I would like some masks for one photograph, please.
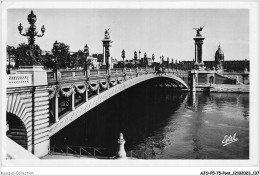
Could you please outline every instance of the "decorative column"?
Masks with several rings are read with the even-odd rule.
[[[32,101],[31,116],[29,120],[32,122],[27,128],[31,128],[31,135],[29,139],[31,139],[31,143],[28,143],[28,150],[38,157],[41,157],[47,155],[49,151],[49,146],[50,142],[48,138],[44,137],[48,132],[49,120],[47,117],[40,122],[34,120],[42,118],[43,114],[34,113],[36,112],[35,106],[38,100],[36,98],[39,94],[39,87],[46,86],[48,85],[47,76],[47,72],[41,64],[41,53],[38,46],[35,43],[36,36],[37,38],[44,36],[45,30],[44,26],[41,27],[41,35],[36,26],[37,17],[32,10],[27,18],[30,25],[24,32],[23,27],[21,23],[19,24],[18,29],[20,35],[26,37],[28,40],[28,48],[26,51],[27,59],[23,58],[24,62],[20,63],[19,68],[17,71],[17,74],[32,74],[31,80],[32,92],[31,91]],[[58,116],[56,115],[58,107],[58,100],[55,104],[55,120],[58,121]],[[39,128],[42,123],[46,127]],[[44,138],[43,142],[38,143],[37,141],[41,141]],[[45,135],[43,131],[47,131]],[[43,90],[47,93],[49,91]],[[49,117],[49,112],[47,113]]]
[[[155,54],[153,52],[152,56],[153,64],[153,70],[155,70],[155,63],[154,62],[155,58]]]
[[[198,28],[193,28],[195,29],[197,33],[195,38],[193,38],[195,41],[195,60],[194,69],[203,70],[204,70],[204,64],[202,60],[202,50],[203,40],[205,39],[201,34],[201,32],[204,27],[205,26]]]
[[[21,36],[23,36],[27,37],[28,41],[29,48],[26,52],[29,58],[26,63],[22,63],[24,64],[19,66],[20,69],[16,71],[19,74],[32,74],[32,84],[33,86],[42,85],[47,85],[47,74],[46,70],[43,69],[43,67],[39,61],[41,60],[40,51],[35,44],[35,38],[44,36],[45,30],[44,24],[41,28],[42,35],[41,33],[40,35],[37,29],[36,25],[37,17],[32,10],[31,12],[28,16],[27,19],[30,25],[25,31],[25,33],[23,33],[23,27],[21,23],[19,24],[18,29]]]
[[[102,40],[103,44],[103,65],[105,65],[107,69],[110,69],[111,65],[110,53],[109,48],[110,47],[111,47],[112,40],[111,42],[110,37],[110,29],[106,29],[105,32],[104,40]]]
[[[100,92],[99,91],[99,87],[98,87],[96,92],[97,94],[98,96]]]
[[[122,158],[126,158],[126,153],[124,148],[125,140],[123,137],[123,135],[121,132],[119,138],[117,142],[119,144],[118,149],[118,151],[116,153],[116,157],[122,159]]]
[[[55,107],[54,112],[55,119],[55,123],[59,121],[58,114],[58,99],[59,97],[58,92],[56,92],[54,100]]]
[[[75,109],[75,92],[73,91],[71,95],[71,110],[74,111]]]
[[[192,79],[191,86],[191,90],[192,92],[196,92],[196,81],[197,83],[196,78],[196,74],[192,74]]]
[[[84,99],[86,103],[88,100],[88,89],[87,87],[84,93]]]

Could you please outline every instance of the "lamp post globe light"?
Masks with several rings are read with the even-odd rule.
[[[30,25],[30,26],[26,31],[25,33],[22,33],[23,29],[23,27],[21,23],[19,24],[18,28],[20,35],[25,36],[28,38],[28,43],[31,47],[32,46],[35,44],[35,37],[40,37],[44,36],[45,30],[44,24],[41,29],[42,34],[39,35],[37,29],[36,31],[36,27],[35,22],[37,21],[37,17],[36,16],[33,12],[32,10],[31,12],[28,16],[27,19]]]
[[[154,67],[154,63],[155,57],[154,52],[152,55],[153,65]]]
[[[87,66],[88,68],[87,61],[89,54],[89,48],[86,44],[85,46],[84,49],[85,58],[86,56],[85,63],[85,68],[83,69],[87,70],[88,69]]]
[[[125,52],[123,48],[122,53],[121,57],[123,58],[123,68],[125,68],[125,64],[124,60],[125,56]]]
[[[164,56],[162,56],[162,69],[164,69]]]
[[[45,30],[44,24],[41,28],[41,30],[42,34],[38,34],[38,32],[35,23],[37,20],[37,18],[35,14],[34,14],[32,10],[31,13],[28,15],[27,19],[30,25],[25,31],[25,33],[23,33],[23,27],[21,23],[19,24],[18,28],[20,35],[24,36],[28,38],[28,43],[30,47],[30,51],[26,53],[31,57],[33,65],[35,64],[39,65],[39,64],[35,58],[37,58],[38,52],[35,48],[35,37],[40,37],[44,36]]]
[[[137,52],[135,50],[134,55],[135,65],[135,69],[137,66]]]
[[[58,40],[56,40],[53,45],[53,53],[55,60],[54,64],[55,76],[56,82],[58,82],[58,72],[59,66],[58,55],[61,51],[59,48],[59,43],[56,41]]]
[[[144,55],[144,59],[145,67],[147,67],[147,55],[145,51]]]

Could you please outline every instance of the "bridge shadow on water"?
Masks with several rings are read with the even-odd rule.
[[[127,151],[133,150],[138,145],[155,134],[158,129],[165,127],[169,121],[170,116],[178,109],[186,98],[188,94],[187,92],[181,92],[175,82],[171,82],[170,84],[164,84],[170,82],[168,78],[162,79],[155,78],[134,86],[114,96],[83,115],[75,121],[51,137],[51,146],[56,145],[70,145],[77,146],[98,147],[116,149],[118,144],[117,141],[120,132],[122,132],[126,141],[125,147]],[[161,139],[155,139],[159,141]]]

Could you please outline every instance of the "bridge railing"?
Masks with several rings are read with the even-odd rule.
[[[122,68],[112,68],[114,69],[110,69],[110,74],[123,74],[124,73],[124,69]]]
[[[103,75],[107,75],[108,74],[108,70],[104,69],[98,69],[100,70],[96,69],[94,70],[90,70],[90,76],[96,76]]]
[[[110,159],[115,158],[115,151],[111,149],[106,148],[90,147],[81,146],[63,145],[54,145],[50,147],[49,154],[52,155],[58,154],[58,155],[62,154],[67,156],[72,155],[80,158],[81,157],[100,157]],[[153,152],[148,153],[150,152],[136,151],[130,150],[126,152],[126,156],[131,158],[142,159],[152,159],[155,157],[155,153]]]
[[[114,75],[118,74],[118,75],[122,74],[131,73],[145,73],[147,72],[152,73],[154,72],[154,68],[152,67],[141,67],[137,68],[114,68],[109,70],[107,69],[95,69],[87,71],[85,70],[59,70],[58,75],[58,79],[66,79],[79,76],[85,77],[92,76],[101,76],[110,75],[108,74]],[[56,73],[52,71],[48,71],[47,73],[47,77],[49,80],[54,79],[55,79],[55,75]],[[89,72],[89,74],[86,73]]]
[[[9,74],[11,75],[7,75],[7,87],[17,87],[28,86],[32,86],[32,74]]]
[[[90,157],[107,157],[105,158],[111,157],[115,157],[113,156],[113,152],[111,149],[94,147],[77,146],[67,145],[62,145],[60,146],[54,145],[50,147],[50,149],[49,154],[51,155],[60,154],[71,155],[79,157],[89,156]]]

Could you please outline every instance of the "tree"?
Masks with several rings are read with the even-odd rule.
[[[22,44],[19,44],[17,48],[15,49],[13,54],[15,57],[15,67],[18,67],[22,65],[30,65],[32,64],[32,60],[31,59],[29,55],[28,57],[28,52],[31,48],[30,45],[24,43],[20,43]],[[40,55],[41,57],[41,50],[39,46],[38,45],[34,45],[33,47],[34,49],[35,54],[34,52],[34,54],[39,57],[40,60],[37,61],[41,63],[42,61]]]
[[[58,67],[61,68],[69,68],[67,67],[71,65],[71,64],[69,48],[70,48],[69,46],[63,43],[62,43],[55,41],[53,45],[52,51],[53,55],[57,60]]]
[[[75,68],[79,67],[83,67],[85,66],[86,58],[84,52],[82,50],[78,50],[78,51],[74,53],[71,55],[71,60],[70,58],[71,62],[71,67]]]
[[[41,56],[42,60],[42,63],[45,68],[53,68],[55,64],[55,60],[54,56],[48,53],[44,54],[46,55]]]

